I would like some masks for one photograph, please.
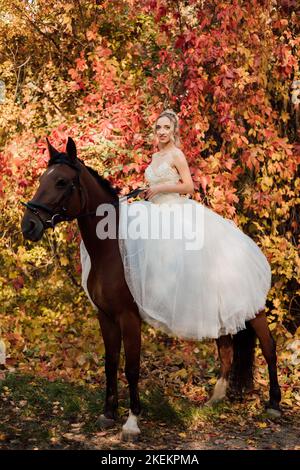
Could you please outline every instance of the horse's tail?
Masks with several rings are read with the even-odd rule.
[[[233,338],[233,362],[232,364],[230,381],[232,390],[240,394],[243,392],[243,389],[251,389],[253,386],[253,371],[256,340],[256,335],[254,330],[249,323],[246,323],[246,329],[239,331]]]

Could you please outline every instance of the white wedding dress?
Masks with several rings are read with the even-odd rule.
[[[119,246],[124,268],[125,279],[137,305],[141,316],[147,323],[169,334],[188,339],[216,338],[226,334],[234,334],[245,327],[245,321],[255,318],[256,314],[265,307],[266,297],[271,286],[271,268],[265,256],[253,240],[245,234],[231,221],[219,215],[200,203],[178,193],[159,193],[149,201],[144,200],[120,205],[119,230]],[[168,221],[168,211],[176,206],[184,209],[176,223],[187,229],[189,235],[192,226],[191,213],[187,209],[197,210],[200,214],[195,231],[201,244],[195,249],[187,249],[188,237],[150,238],[128,237],[128,211],[142,210],[140,216],[141,228],[150,227],[157,229],[158,219]],[[150,185],[165,183],[173,184],[178,182],[180,177],[176,169],[166,161],[154,170],[152,164],[147,167],[145,177]],[[82,284],[87,293],[87,279],[90,268],[90,259],[82,241],[81,246]]]

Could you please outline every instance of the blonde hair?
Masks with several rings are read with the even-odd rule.
[[[174,138],[174,144],[178,147],[180,147],[181,143],[180,144],[179,127],[179,121],[177,115],[173,110],[168,108],[163,111],[157,118],[154,124],[154,131],[156,135],[156,125],[158,120],[162,117],[168,117],[171,122],[173,123],[173,127],[174,131],[173,130]]]

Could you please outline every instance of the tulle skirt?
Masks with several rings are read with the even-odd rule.
[[[136,238],[136,224],[132,232],[135,236],[128,236],[129,221],[128,212],[143,206],[139,224],[143,229],[148,224],[148,234],[158,233],[158,220],[165,220],[165,228],[171,225],[170,218],[170,206],[174,207],[174,203],[162,204],[154,204],[149,201],[140,201],[120,206],[119,228],[119,246],[124,268],[125,279],[137,305],[141,316],[147,323],[169,334],[188,339],[218,338],[222,335],[233,334],[246,327],[245,322],[254,318],[258,312],[264,309],[267,295],[271,285],[271,269],[266,257],[253,240],[245,234],[231,221],[223,217],[196,201],[181,197],[175,204],[184,204],[186,211],[181,211],[180,217],[172,220],[177,228],[181,226],[189,236],[176,237],[172,231],[170,237],[165,239],[160,224],[160,237]],[[82,284],[86,291],[86,283],[90,265],[90,259],[82,242],[81,246]],[[197,239],[197,243],[191,243],[191,227]],[[191,210],[198,211],[199,219],[191,218]]]

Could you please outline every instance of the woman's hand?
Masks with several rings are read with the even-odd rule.
[[[140,194],[142,198],[143,196],[145,200],[150,199],[157,194],[165,191],[165,186],[163,185],[156,185],[148,188],[144,191],[141,193]]]

